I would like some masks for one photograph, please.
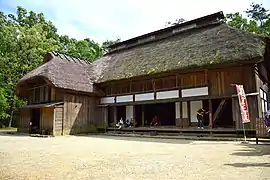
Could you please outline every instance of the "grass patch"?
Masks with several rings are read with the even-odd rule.
[[[16,130],[17,132],[17,128],[13,127],[3,127],[5,128],[0,128],[0,131],[5,130]]]

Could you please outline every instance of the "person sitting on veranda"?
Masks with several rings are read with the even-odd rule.
[[[120,121],[116,124],[116,128],[117,126],[119,130],[120,129],[123,127],[124,123],[122,118],[121,116]]]
[[[198,129],[204,129],[204,120],[205,116],[208,112],[203,108],[200,108],[197,112],[198,127]]]
[[[129,118],[131,119],[127,119],[125,123],[127,127],[132,127],[133,125],[133,118]]]
[[[158,125],[159,121],[159,118],[157,116],[153,116],[155,117],[153,118],[151,124],[150,122],[150,126],[154,126]]]

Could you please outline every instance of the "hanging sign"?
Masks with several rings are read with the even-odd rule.
[[[250,115],[248,109],[248,104],[246,96],[243,85],[236,85],[236,87],[238,95],[239,102],[241,113],[242,119],[242,123],[249,123],[250,121]]]

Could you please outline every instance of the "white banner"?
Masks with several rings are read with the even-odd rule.
[[[241,112],[242,120],[243,123],[249,123],[250,121],[250,116],[248,108],[248,104],[246,96],[243,85],[236,85],[236,87],[238,95],[239,103]]]

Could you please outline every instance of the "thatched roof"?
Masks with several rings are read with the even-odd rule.
[[[122,79],[150,74],[196,67],[208,66],[212,64],[216,64],[237,62],[246,61],[258,58],[259,59],[263,58],[265,50],[265,39],[257,35],[239,30],[228,26],[227,24],[220,22],[216,22],[189,30],[175,35],[158,40],[124,49],[107,54],[102,58],[94,62],[93,64],[100,73],[96,82],[106,82],[106,81]]]
[[[94,92],[92,76],[93,76],[92,65],[88,61],[82,60],[65,55],[54,52],[50,52],[45,56],[43,64],[38,67],[25,75],[22,79],[20,79],[17,85],[18,86],[36,77],[42,77],[50,81],[50,83],[56,87],[66,89],[85,92]]]
[[[21,84],[35,77],[40,76],[46,78],[56,87],[77,91],[90,92],[96,92],[92,83],[100,83],[108,81],[128,78],[169,71],[177,71],[183,69],[198,67],[209,66],[216,64],[231,63],[249,61],[256,59],[261,60],[265,52],[265,39],[255,34],[246,32],[230,27],[219,19],[223,19],[223,14],[220,12],[178,25],[157,31],[122,42],[112,46],[112,50],[101,58],[95,61],[92,65],[86,61],[81,60],[55,53],[50,53],[45,58],[45,63],[24,76],[17,84]]]

